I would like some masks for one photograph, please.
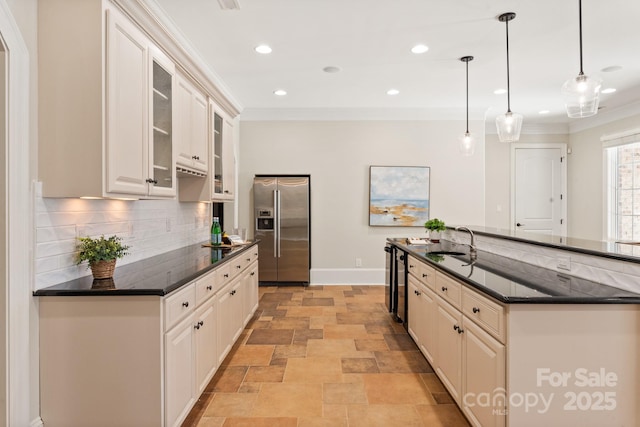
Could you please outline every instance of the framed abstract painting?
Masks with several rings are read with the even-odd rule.
[[[430,167],[401,166],[370,166],[369,226],[383,226],[424,227],[424,223],[429,219],[430,202],[429,198],[430,178]]]

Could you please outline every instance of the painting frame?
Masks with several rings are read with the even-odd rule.
[[[424,223],[430,219],[430,166],[384,166],[370,165],[369,170],[369,226],[418,227],[424,227]]]

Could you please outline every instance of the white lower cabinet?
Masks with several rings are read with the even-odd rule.
[[[194,366],[193,362],[195,357],[193,315],[189,317],[165,334],[165,408],[166,425],[171,426],[179,425],[182,419],[184,419],[194,402]]]
[[[197,310],[195,318],[196,322],[194,326],[195,332],[195,357],[196,365],[195,374],[196,396],[199,396],[204,390],[218,367],[217,353],[217,298],[213,297]]]
[[[461,405],[463,411],[473,425],[487,427],[500,427],[505,425],[505,402],[498,397],[506,396],[505,387],[505,346],[495,339],[469,319],[464,316],[462,326],[464,333],[462,358],[463,374],[462,372],[464,394]],[[502,406],[498,407],[493,406],[494,402]],[[488,401],[485,396],[489,397]]]
[[[408,331],[440,379],[473,426],[480,427],[504,427],[506,423],[506,408],[504,400],[506,393],[506,353],[505,312],[504,307],[468,287],[461,282],[438,271],[415,258],[411,258],[408,279]]]
[[[408,302],[409,306],[408,331],[429,363],[433,366],[436,364],[434,349],[435,349],[435,330],[437,309],[435,293],[428,288],[414,277],[409,274],[408,283]]]
[[[254,313],[258,304],[257,247],[254,247],[165,298],[165,389],[165,426],[179,426],[185,418],[242,332],[243,328]]]
[[[454,400],[460,405],[462,390],[462,335],[461,331],[462,319],[462,315],[458,311],[438,296],[436,323],[436,346],[438,353],[438,363],[434,368],[440,378],[451,394]]]
[[[174,427],[182,424],[257,308],[258,302],[258,247],[253,245],[217,267],[165,296],[151,295],[111,295],[43,296],[39,299],[41,410],[42,418],[48,427],[87,426],[104,427]]]
[[[243,284],[245,288],[244,297],[245,306],[243,311],[245,314],[244,324],[248,323],[251,319],[257,308],[259,303],[259,295],[258,288],[259,284],[258,275],[258,264],[255,260],[247,269],[243,278]]]

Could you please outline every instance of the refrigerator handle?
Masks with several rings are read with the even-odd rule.
[[[274,222],[273,245],[273,255],[275,259],[279,256],[278,252],[279,232],[278,215],[279,217],[278,208],[278,190],[274,190],[273,193],[274,218]]]
[[[281,216],[281,195],[279,190],[275,190],[276,196],[276,226],[275,226],[277,230],[276,234],[277,248],[277,257],[280,258],[281,254]]]

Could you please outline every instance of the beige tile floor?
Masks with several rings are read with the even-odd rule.
[[[234,426],[307,427],[443,426],[456,427],[469,425],[433,371],[402,326],[392,320],[384,307],[384,286],[260,286],[260,308],[212,380],[183,425],[190,427]]]

